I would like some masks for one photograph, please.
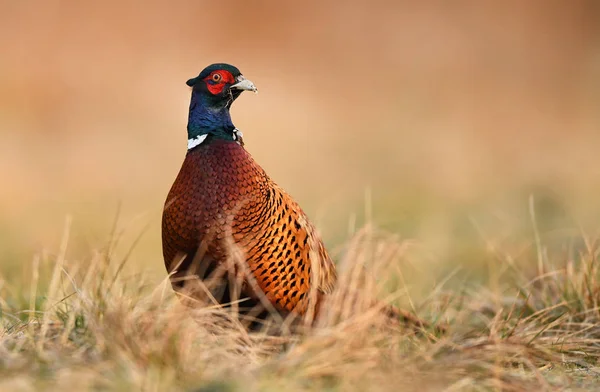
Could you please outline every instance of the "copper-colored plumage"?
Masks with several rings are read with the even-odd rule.
[[[241,145],[235,142],[209,136],[203,143],[189,151],[167,198],[163,218],[163,250],[166,267],[170,271],[177,270],[172,279],[175,288],[180,289],[185,276],[204,275],[225,264],[235,255],[245,261],[250,274],[242,275],[241,296],[260,297],[256,285],[276,310],[304,315],[309,311],[310,298],[315,298],[316,310],[321,295],[332,292],[336,279],[335,268],[318,234],[296,202],[270,179],[264,171]]]

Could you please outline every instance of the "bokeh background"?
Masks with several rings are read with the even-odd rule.
[[[2,0],[0,4],[0,271],[5,281],[16,282],[32,273],[27,267],[35,255],[57,252],[67,216],[72,217],[68,256],[83,259],[106,244],[117,213],[119,231],[124,231],[121,254],[143,233],[131,256],[130,270],[148,272],[157,282],[164,277],[160,246],[160,217],[163,202],[186,152],[186,126],[189,90],[184,82],[212,62],[229,62],[239,67],[260,89],[259,95],[244,94],[235,104],[231,112],[236,126],[244,132],[248,149],[269,174],[295,197],[319,226],[330,248],[338,249],[355,229],[370,221],[420,245],[421,252],[406,268],[415,285],[425,288],[457,266],[475,279],[484,275],[497,247],[517,256],[533,242],[529,200],[532,195],[540,231],[547,242],[557,233],[584,231],[594,237],[600,212],[600,3],[594,0],[412,1],[277,2],[273,1],[107,1],[98,2]]]

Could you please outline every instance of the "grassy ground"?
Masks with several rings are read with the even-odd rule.
[[[563,246],[546,246],[547,237],[539,232],[534,203],[531,199],[531,237],[516,244],[495,247],[492,241],[483,241],[489,260],[489,271],[482,283],[474,283],[460,269],[445,275],[418,301],[410,297],[404,273],[407,260],[417,260],[424,252],[416,242],[403,240],[370,224],[359,230],[335,253],[341,277],[338,294],[333,295],[321,324],[302,334],[271,336],[247,333],[218,307],[190,311],[179,304],[166,280],[158,284],[138,273],[127,275],[127,251],[116,251],[120,235],[113,233],[109,242],[79,259],[68,258],[72,226],[68,220],[58,251],[37,256],[27,268],[32,272],[25,286],[12,286],[8,280],[1,280],[0,390],[78,389],[215,391],[346,390],[507,390],[518,391],[563,389],[584,390],[597,385],[600,368],[596,366],[600,348],[600,287],[597,243],[584,233],[562,236]],[[392,324],[378,316],[377,310],[363,305],[373,296],[404,306],[435,325],[444,325],[448,330],[442,334],[431,328],[415,331]],[[535,272],[515,261],[525,257]]]

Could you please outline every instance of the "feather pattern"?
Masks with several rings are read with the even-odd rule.
[[[218,267],[225,264],[235,250],[239,252],[257,286],[275,309],[303,315],[308,312],[312,289],[316,291],[317,299],[333,290],[336,280],[335,266],[329,256],[318,233],[298,204],[282,189],[277,186],[239,143],[209,136],[204,142],[189,151],[167,198],[162,221],[164,258],[167,269],[174,273],[173,286],[179,289],[188,276],[203,276],[198,272],[209,269],[208,264]],[[258,297],[256,288],[244,279],[242,294],[252,297]]]

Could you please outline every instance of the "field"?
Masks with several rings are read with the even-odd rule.
[[[0,390],[289,391],[411,390],[452,391],[594,390],[600,383],[600,259],[600,154],[600,7],[593,1],[426,2],[349,1],[344,7],[314,3],[236,2],[229,4],[187,1],[166,4],[106,1],[98,4],[0,1],[0,358]],[[216,307],[188,311],[171,292],[163,266],[160,241],[160,218],[164,199],[184,157],[189,90],[183,83],[211,62],[231,62],[259,87],[259,95],[243,94],[231,109],[234,122],[244,133],[247,148],[268,173],[299,202],[318,227],[340,270],[341,282],[321,323],[303,334],[271,336],[248,333]],[[365,303],[374,297],[410,310],[433,325],[415,330],[387,322]]]

